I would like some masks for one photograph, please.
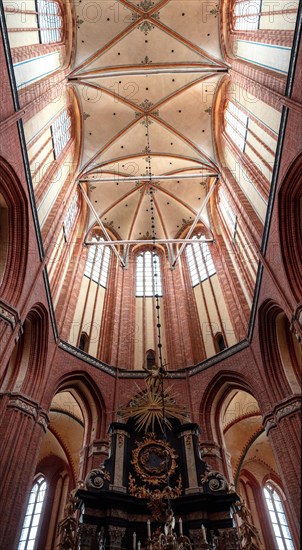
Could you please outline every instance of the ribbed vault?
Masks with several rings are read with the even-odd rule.
[[[124,0],[113,3],[105,0],[95,3],[84,0],[75,4],[77,33],[74,65],[69,79],[78,95],[81,108],[83,133],[81,163],[79,178],[96,212],[91,211],[90,225],[96,221],[96,213],[104,225],[110,226],[121,240],[137,240],[151,236],[151,218],[148,214],[150,182],[147,177],[148,161],[151,156],[152,185],[155,190],[154,197],[156,235],[158,239],[175,239],[182,228],[200,216],[208,224],[206,196],[218,173],[213,143],[213,129],[212,110],[214,96],[221,78],[227,69],[220,51],[218,6],[205,1],[187,0],[164,0],[158,1],[144,0],[137,4]],[[147,147],[147,127],[151,147]]]

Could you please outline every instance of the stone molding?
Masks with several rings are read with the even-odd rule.
[[[6,394],[8,397],[8,403],[7,408],[12,408],[33,417],[36,422],[40,425],[45,432],[46,432],[48,426],[49,420],[48,414],[46,410],[42,409],[36,401],[32,400],[26,396],[18,394]]]
[[[293,395],[277,403],[271,412],[266,414],[263,419],[263,423],[265,431],[267,435],[271,429],[277,427],[278,423],[284,418],[297,411],[301,410],[301,396],[297,395]]]
[[[14,330],[19,323],[21,326],[21,320],[18,311],[14,308],[2,300],[0,300],[0,318],[4,320],[4,322],[5,322],[11,326],[12,330]]]

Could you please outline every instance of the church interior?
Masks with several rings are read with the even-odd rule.
[[[298,550],[300,546],[301,371],[302,361],[302,54],[301,45],[302,8],[295,0],[3,0],[1,5],[0,200],[0,549],[7,550],[209,549],[216,550]]]

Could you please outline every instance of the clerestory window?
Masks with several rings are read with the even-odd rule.
[[[162,296],[162,286],[160,264],[160,260],[158,255],[148,251],[138,255],[136,259],[136,296],[143,297]]]
[[[71,234],[76,217],[79,210],[79,198],[78,193],[76,193],[73,199],[65,217],[63,223],[63,230],[65,241],[69,241],[68,240]]]
[[[71,137],[71,118],[68,110],[66,109],[57,117],[51,126],[51,132],[53,144],[53,148],[54,158],[57,159],[60,154],[63,150],[67,144]]]
[[[216,271],[211,254],[208,244],[204,241],[205,237],[203,236],[194,236],[193,238],[197,242],[186,246],[186,255],[187,259],[193,287],[201,283],[216,273]]]
[[[264,494],[269,513],[270,518],[273,529],[274,534],[276,541],[276,550],[294,550],[294,546],[285,513],[283,504],[281,498],[279,494],[275,488],[271,483],[266,483],[264,490]]]
[[[89,246],[89,251],[85,271],[85,275],[100,285],[106,288],[109,268],[110,256],[110,248],[109,246],[93,244]],[[104,238],[98,237],[93,237],[91,241],[100,242],[105,242]]]
[[[242,0],[237,2],[236,2],[234,10],[234,30],[257,30],[259,27],[261,14],[262,0]]]
[[[220,186],[218,195],[219,197],[219,206],[224,219],[229,228],[233,238],[235,235],[237,223],[237,217],[229,203],[229,202],[225,193],[223,189]]]
[[[235,143],[242,153],[243,151],[244,153],[246,142],[248,123],[248,116],[233,102],[229,101],[227,107],[225,114],[225,128],[226,132],[234,143]]]
[[[54,1],[40,0],[36,0],[36,8],[40,42],[44,44],[60,42],[62,40],[63,30],[63,22],[60,8],[58,2]]]
[[[43,507],[47,486],[44,476],[40,476],[35,482],[30,493],[29,500],[25,516],[21,535],[18,547],[18,550],[34,550]]]

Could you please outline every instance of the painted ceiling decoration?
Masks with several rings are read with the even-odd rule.
[[[212,108],[216,90],[222,77],[228,71],[220,50],[218,4],[200,0],[162,0],[156,1],[146,0],[136,3],[125,0],[113,2],[101,0],[97,3],[83,0],[75,3],[77,35],[73,70],[68,77],[77,92],[82,111],[83,122],[82,153],[79,181],[82,189],[87,189],[87,198],[91,211],[89,227],[97,222],[113,229],[118,241],[136,242],[151,234],[148,197],[150,181],[147,177],[149,158],[152,165],[152,184],[155,190],[154,197],[156,238],[167,242],[177,238],[184,227],[200,220],[208,227],[207,204],[211,189],[217,180],[218,172],[213,141]],[[146,145],[148,128],[150,146]]]

